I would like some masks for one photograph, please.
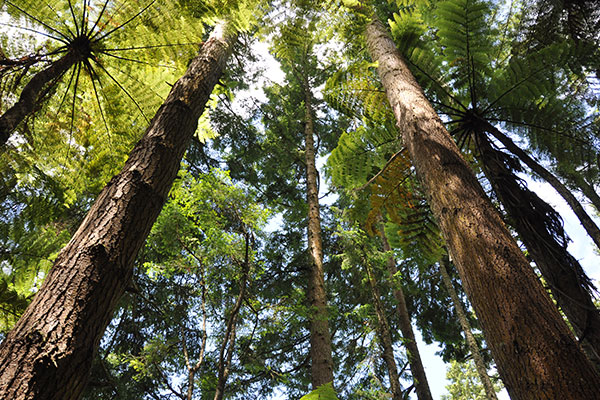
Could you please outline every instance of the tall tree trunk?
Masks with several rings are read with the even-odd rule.
[[[333,381],[333,365],[331,341],[328,319],[327,301],[324,281],[323,260],[323,255],[320,220],[320,211],[318,193],[318,172],[316,168],[316,161],[314,139],[314,117],[312,107],[312,94],[307,77],[302,75],[305,105],[305,145],[306,181],[308,212],[308,243],[310,262],[310,273],[307,294],[309,304],[312,309],[310,315],[310,349],[312,386],[314,390],[322,385]]]
[[[196,362],[192,365],[187,348],[185,333],[182,326],[182,344],[185,361],[188,372],[188,378],[187,376],[188,383],[186,396],[186,400],[193,400],[194,394],[195,378],[196,374],[203,364],[207,341],[207,321],[206,298],[206,293],[207,291],[204,266],[200,259],[199,267],[201,279],[201,299],[202,321],[200,353]],[[193,252],[190,252],[195,259],[196,257]]]
[[[50,83],[57,80],[69,69],[74,65],[86,57],[75,49],[70,49],[64,56],[54,62],[47,68],[35,74],[23,89],[17,102],[0,116],[0,146],[4,146],[16,128],[27,116],[33,112],[38,105],[38,101]]]
[[[365,261],[365,267],[369,283],[371,290],[378,322],[377,329],[380,339],[380,343],[383,353],[383,357],[387,368],[393,400],[403,400],[403,394],[399,379],[399,374],[394,354],[392,337],[390,328],[386,314],[381,300],[381,296],[376,279],[368,261]]]
[[[145,134],[132,151],[122,171],[111,180],[100,194],[72,239],[60,253],[37,295],[0,347],[0,398],[16,400],[77,399],[85,385],[95,351],[117,303],[131,279],[133,263],[163,205],[180,165],[180,161],[197,126],[197,122],[214,87],[222,73],[231,50],[234,37],[226,33],[225,24],[217,26],[183,76],[174,85],[164,104],[160,107]]]
[[[404,340],[403,341],[407,351],[407,356],[418,400],[433,400],[416,341],[412,327],[411,318],[408,311],[404,294],[401,285],[394,283],[394,277],[397,272],[396,262],[393,257],[388,257],[387,266],[390,282],[393,287],[393,293],[397,304],[396,306],[398,314],[400,329]],[[383,244],[383,248],[385,252],[390,252],[391,248],[388,241],[382,226],[380,233]]]
[[[484,132],[477,132],[476,141],[484,170],[505,210],[508,215],[509,221],[516,231],[548,284],[555,299],[569,320],[587,355],[598,368],[600,364],[600,313],[593,303],[592,294],[595,289],[592,282],[587,276],[579,263],[567,250],[568,238],[564,231],[560,217],[553,208],[532,192],[522,185],[519,179],[511,170],[508,164],[512,161],[507,155],[493,148]]]
[[[367,46],[373,60],[378,63],[378,71],[403,139],[460,274],[466,290],[478,316],[504,382],[513,399],[582,399],[600,398],[600,378],[575,342],[574,338],[533,272],[523,254],[508,231],[454,142],[420,88],[381,22],[375,16],[366,29]]]
[[[249,245],[250,236],[246,234],[245,260],[242,269],[242,274],[240,280],[240,284],[239,293],[228,320],[225,335],[222,342],[219,355],[217,379],[216,392],[215,390],[214,400],[222,400],[225,393],[225,387],[229,374],[231,362],[234,351],[238,316],[243,302],[245,298],[246,290],[250,272]]]
[[[593,185],[588,182],[585,178],[576,172],[570,173],[567,177],[577,186],[584,195],[589,200],[596,210],[596,212],[600,213],[600,195],[596,191]]]
[[[460,324],[465,335],[466,341],[472,356],[479,376],[483,385],[488,400],[498,400],[492,383],[488,374],[479,347],[473,334],[465,312],[450,278],[447,268],[449,261],[446,256],[439,264],[440,271],[444,285],[449,294],[455,309]]]
[[[581,224],[600,250],[600,229],[595,223],[569,189],[557,178],[516,145],[513,141],[488,122],[484,120],[480,120],[486,131],[492,135],[504,145],[510,152],[516,156],[535,173],[547,182],[560,194],[570,207],[578,218]]]

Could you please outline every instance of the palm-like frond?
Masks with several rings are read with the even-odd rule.
[[[190,21],[176,12],[174,3],[155,0],[137,0],[126,2],[103,0],[64,1],[51,3],[46,1],[41,3],[28,0],[20,2],[6,1],[3,8],[9,17],[8,21],[13,33],[21,31],[32,33],[39,37],[31,50],[39,67],[27,66],[34,75],[30,82],[38,79],[35,89],[29,84],[23,88],[21,99],[7,111],[26,105],[24,112],[7,129],[13,130],[20,121],[34,111],[39,110],[42,102],[55,96],[74,104],[78,101],[80,93],[91,92],[93,101],[88,107],[96,103],[104,120],[105,104],[109,101],[104,93],[110,85],[119,87],[123,95],[129,97],[131,107],[146,118],[145,110],[155,109],[161,101],[161,95],[167,92],[168,84],[157,85],[153,82],[145,84],[140,84],[140,65],[155,66],[162,65],[172,69],[183,66],[181,58],[201,42],[202,29],[195,29]],[[55,72],[51,70],[53,65],[66,57],[71,57],[66,65]],[[172,79],[173,71],[168,71],[164,77],[166,81]],[[71,111],[67,119],[73,120],[75,107],[71,106]],[[0,78],[15,76],[14,69]],[[43,71],[42,60],[51,67]],[[45,73],[49,78],[39,78]],[[77,73],[68,73],[71,68]],[[9,94],[4,92],[1,96],[5,97]],[[63,81],[67,87],[59,85]]]

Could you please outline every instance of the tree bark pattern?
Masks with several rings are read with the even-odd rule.
[[[393,286],[393,293],[397,304],[396,307],[398,313],[399,325],[403,338],[403,343],[406,348],[407,356],[418,400],[433,400],[418,347],[412,327],[411,318],[407,308],[404,293],[400,284],[394,284],[394,277],[398,271],[394,257],[388,257],[387,268],[390,281]],[[381,232],[380,232],[383,244],[383,248],[385,252],[390,252],[391,248],[382,226]]]
[[[508,231],[452,139],[403,60],[383,25],[376,17],[366,28],[367,46],[373,60],[378,63],[378,71],[404,141],[457,267],[467,293],[478,316],[506,387],[512,399],[581,399],[600,398],[600,378],[579,348],[568,328],[551,302],[518,246]]]
[[[445,287],[449,294],[453,304],[460,324],[465,335],[466,341],[474,361],[476,369],[484,388],[488,400],[497,400],[497,396],[481,355],[480,349],[473,334],[464,309],[455,290],[448,272],[447,267],[449,260],[446,258],[440,262],[440,273]]]
[[[37,295],[0,347],[0,398],[18,400],[54,400],[77,399],[85,385],[95,351],[115,306],[131,279],[133,263],[163,205],[180,165],[180,161],[197,125],[197,121],[224,68],[232,47],[233,36],[226,34],[225,26],[218,25],[186,72],[174,85],[164,104],[160,107],[145,134],[132,151],[122,171],[111,180],[100,194],[72,239],[60,253]]]
[[[333,381],[333,365],[331,341],[331,337],[328,320],[327,299],[324,280],[322,240],[321,236],[320,211],[318,192],[318,172],[316,168],[316,160],[314,138],[314,119],[312,107],[312,94],[307,77],[303,76],[303,84],[305,105],[305,146],[306,180],[308,211],[308,241],[310,268],[307,295],[311,309],[310,320],[310,348],[312,389]]]

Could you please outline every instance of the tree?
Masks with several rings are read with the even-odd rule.
[[[0,392],[3,396],[17,399],[38,398],[77,398],[83,389],[94,351],[117,303],[130,281],[133,262],[164,202],[168,191],[177,173],[181,159],[207,101],[225,66],[235,35],[223,24],[216,27],[210,39],[203,44],[200,52],[177,83],[153,119],[144,136],[132,151],[122,171],[103,190],[72,240],[61,252],[38,294],[17,324],[10,332],[0,348],[0,357],[3,361],[0,371]]]
[[[423,94],[382,24],[372,15],[366,27],[367,46],[374,61],[378,63],[378,71],[410,156],[425,189],[431,205],[478,317],[509,393],[516,398],[546,397],[553,398],[567,395],[582,399],[597,395],[600,385],[599,379],[575,343],[569,331],[531,270],[525,258],[505,227],[437,115]],[[573,374],[585,377],[585,387],[572,379]],[[550,356],[546,349],[549,344],[556,349]]]
[[[443,395],[441,400],[485,400],[490,398],[488,393],[478,381],[476,368],[471,361],[460,363],[453,360],[447,371],[447,377],[452,383],[446,387],[450,395]],[[494,393],[500,390],[502,386],[497,382],[493,387]]]
[[[116,86],[128,99],[135,111],[148,121],[145,114],[153,109],[160,99],[157,91],[137,80],[128,63],[140,68],[144,65],[162,64],[177,54],[176,48],[188,46],[194,42],[191,24],[184,22],[185,18],[175,18],[179,11],[167,3],[158,1],[133,1],[125,5],[117,5],[110,0],[86,1],[80,2],[62,1],[50,4],[28,1],[15,2],[7,1],[2,4],[9,21],[3,24],[14,29],[14,36],[27,32],[37,37],[39,43],[30,55],[15,61],[8,59],[3,63],[10,67],[0,70],[0,80],[4,81],[3,90],[14,91],[21,89],[18,99],[0,115],[0,146],[4,146],[11,135],[24,120],[43,108],[50,99],[58,104],[56,118],[60,119],[67,107],[72,131],[74,121],[84,114],[76,106],[78,96],[87,91],[83,81],[88,80],[87,90],[93,93],[93,98],[107,132],[111,121],[106,114],[112,107],[110,103],[110,86]],[[168,68],[174,68],[175,62],[171,61]],[[32,75],[24,86],[28,75]]]
[[[469,346],[474,365],[484,390],[486,400],[497,400],[496,393],[497,391],[491,381],[489,376],[478,345],[474,337],[464,309],[453,286],[447,267],[450,263],[446,256],[439,264],[440,273],[442,277],[445,286],[451,298],[457,315],[464,332],[466,340]],[[453,362],[452,366],[456,365]]]

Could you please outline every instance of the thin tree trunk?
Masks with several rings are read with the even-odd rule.
[[[575,172],[575,173],[569,175],[569,177],[587,198],[589,200],[596,210],[596,212],[600,213],[600,196],[596,191],[593,185],[587,182],[585,178]]]
[[[569,189],[557,178],[553,174],[538,163],[525,152],[521,149],[508,137],[501,132],[487,121],[481,120],[484,125],[486,131],[492,135],[504,145],[510,152],[516,156],[534,172],[547,182],[560,194],[570,207],[578,218],[581,224],[600,250],[600,229],[595,223]]]
[[[77,399],[84,388],[93,357],[103,333],[112,316],[113,309],[131,280],[133,263],[165,201],[169,190],[180,166],[180,161],[197,125],[197,121],[226,64],[235,37],[226,33],[224,25],[218,25],[186,72],[175,84],[165,102],[158,110],[144,136],[133,149],[122,171],[111,180],[100,194],[73,238],[60,253],[37,295],[0,347],[0,398],[15,400]]]
[[[249,248],[249,242],[250,238],[246,234],[246,251],[240,283],[240,291],[230,315],[227,325],[225,335],[222,342],[219,355],[216,391],[215,390],[214,400],[222,400],[225,392],[225,388],[228,377],[235,343],[238,315],[245,297],[246,289],[250,271]]]
[[[382,23],[374,16],[366,28],[367,46],[373,60],[378,63],[378,71],[404,141],[429,200],[431,207],[457,266],[466,290],[478,316],[504,382],[513,399],[582,399],[600,398],[600,379],[588,360],[578,347],[571,333],[547,295],[524,256],[479,184],[469,165],[463,159],[459,150],[408,68]]]
[[[324,281],[323,260],[323,255],[320,220],[320,209],[319,205],[316,162],[314,139],[314,119],[312,107],[312,95],[307,77],[302,76],[305,101],[305,143],[306,181],[308,212],[308,242],[310,262],[310,273],[307,294],[308,300],[312,309],[310,320],[310,347],[312,387],[315,389],[322,385],[333,381],[333,365],[331,341],[328,319],[327,301]]]
[[[567,317],[589,358],[596,366],[600,366],[600,312],[594,305],[592,294],[595,289],[592,282],[587,276],[579,263],[567,250],[568,238],[564,231],[560,217],[551,206],[521,184],[518,177],[514,175],[506,163],[509,161],[504,153],[494,149],[484,133],[480,132],[476,138],[485,173],[509,217],[509,221],[516,231],[548,284],[555,299]]]
[[[194,253],[190,252],[200,263],[201,287],[201,299],[202,321],[202,331],[200,353],[198,359],[194,365],[192,365],[187,349],[186,338],[182,327],[182,335],[183,351],[188,372],[188,385],[187,389],[186,400],[193,400],[195,382],[195,375],[202,365],[206,349],[207,339],[207,331],[206,292],[206,286],[204,266],[201,259],[198,259]]]
[[[473,334],[464,309],[453,286],[447,270],[447,266],[449,261],[446,256],[439,264],[443,283],[452,301],[460,324],[464,332],[467,343],[475,364],[477,371],[485,390],[487,399],[490,400],[498,400],[492,383],[488,374],[479,347]]]
[[[37,105],[43,91],[51,82],[57,80],[69,69],[84,58],[78,51],[71,49],[62,57],[53,63],[47,68],[35,74],[23,89],[18,101],[3,114],[0,117],[0,146],[4,146],[16,128],[27,116],[33,112]]]
[[[365,264],[365,268],[371,290],[378,322],[377,326],[380,339],[380,343],[383,353],[383,358],[387,366],[390,383],[390,387],[393,400],[403,400],[403,395],[400,383],[398,370],[394,354],[392,337],[390,328],[381,299],[381,295],[374,274],[367,261]]]
[[[393,287],[393,292],[397,305],[397,309],[400,329],[403,337],[403,343],[406,347],[408,360],[418,400],[433,400],[415,337],[412,327],[411,318],[408,311],[404,294],[401,285],[394,283],[394,277],[397,272],[396,262],[393,257],[389,257],[387,263],[387,268],[389,275],[389,280]],[[384,252],[390,252],[391,248],[388,241],[382,226],[380,232],[383,245]]]

